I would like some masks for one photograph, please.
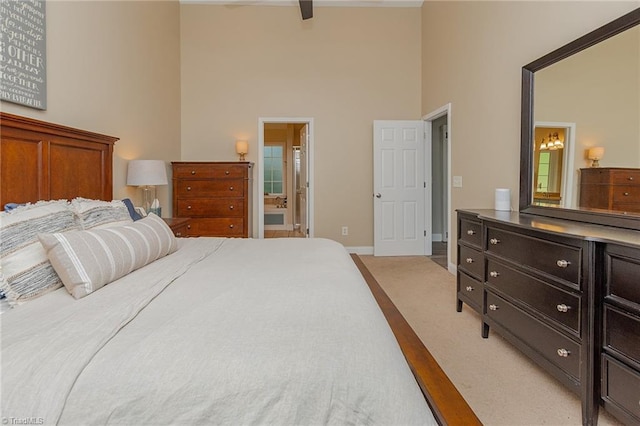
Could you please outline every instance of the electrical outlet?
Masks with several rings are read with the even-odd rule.
[[[342,234],[343,236],[347,236],[348,234],[348,228],[347,226],[343,226],[342,229]]]
[[[461,188],[462,186],[462,176],[453,176],[453,187],[456,187]]]

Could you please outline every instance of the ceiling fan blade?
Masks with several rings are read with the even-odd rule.
[[[299,0],[300,9],[303,21],[304,20],[309,19],[313,17],[313,9],[312,0]]]

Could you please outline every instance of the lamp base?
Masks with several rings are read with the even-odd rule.
[[[145,211],[145,213],[149,213],[152,205],[156,197],[156,193],[155,186],[142,186],[142,207]]]
[[[245,154],[239,154],[239,161],[245,161]]]
[[[597,159],[596,159],[592,160],[592,162],[591,167],[594,168],[600,167],[599,164],[599,160]]]

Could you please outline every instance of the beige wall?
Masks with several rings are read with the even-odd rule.
[[[513,207],[517,209],[519,188],[521,67],[549,52],[608,22],[638,7],[638,2],[495,2],[474,1],[466,2],[449,1],[441,2],[425,1],[422,10],[422,113],[427,114],[450,102],[452,109],[449,125],[453,175],[463,176],[463,188],[452,188],[452,210],[451,223],[455,225],[455,208],[494,208],[494,188],[503,187],[511,189]],[[449,244],[449,261],[455,262],[455,245]],[[454,225],[451,241],[455,241],[456,233]]]
[[[314,117],[315,236],[332,238],[349,246],[373,246],[372,169],[372,124],[374,119],[420,119],[420,10],[416,8],[339,8],[316,7],[313,20],[302,22],[297,7],[218,6],[214,5],[183,4],[181,8],[182,100],[182,160],[235,160],[234,140],[241,137],[249,140],[249,161],[256,161],[258,117]],[[341,237],[340,230],[343,225],[349,226],[349,237]]]
[[[148,159],[177,160],[180,156],[180,98],[179,1],[67,1],[47,0],[46,7],[48,109],[41,111],[2,101],[2,111],[119,137],[120,141],[115,145],[114,173],[114,198],[129,196],[139,205],[141,196],[135,189],[126,186],[126,174],[127,160],[138,158]],[[164,215],[170,214],[170,201],[167,187],[160,187],[158,192]]]

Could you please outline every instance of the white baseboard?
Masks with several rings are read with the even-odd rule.
[[[345,247],[349,253],[360,255],[373,255],[373,246],[368,246],[364,247]]]
[[[443,237],[442,234],[432,234],[432,241],[435,242],[441,242]]]

